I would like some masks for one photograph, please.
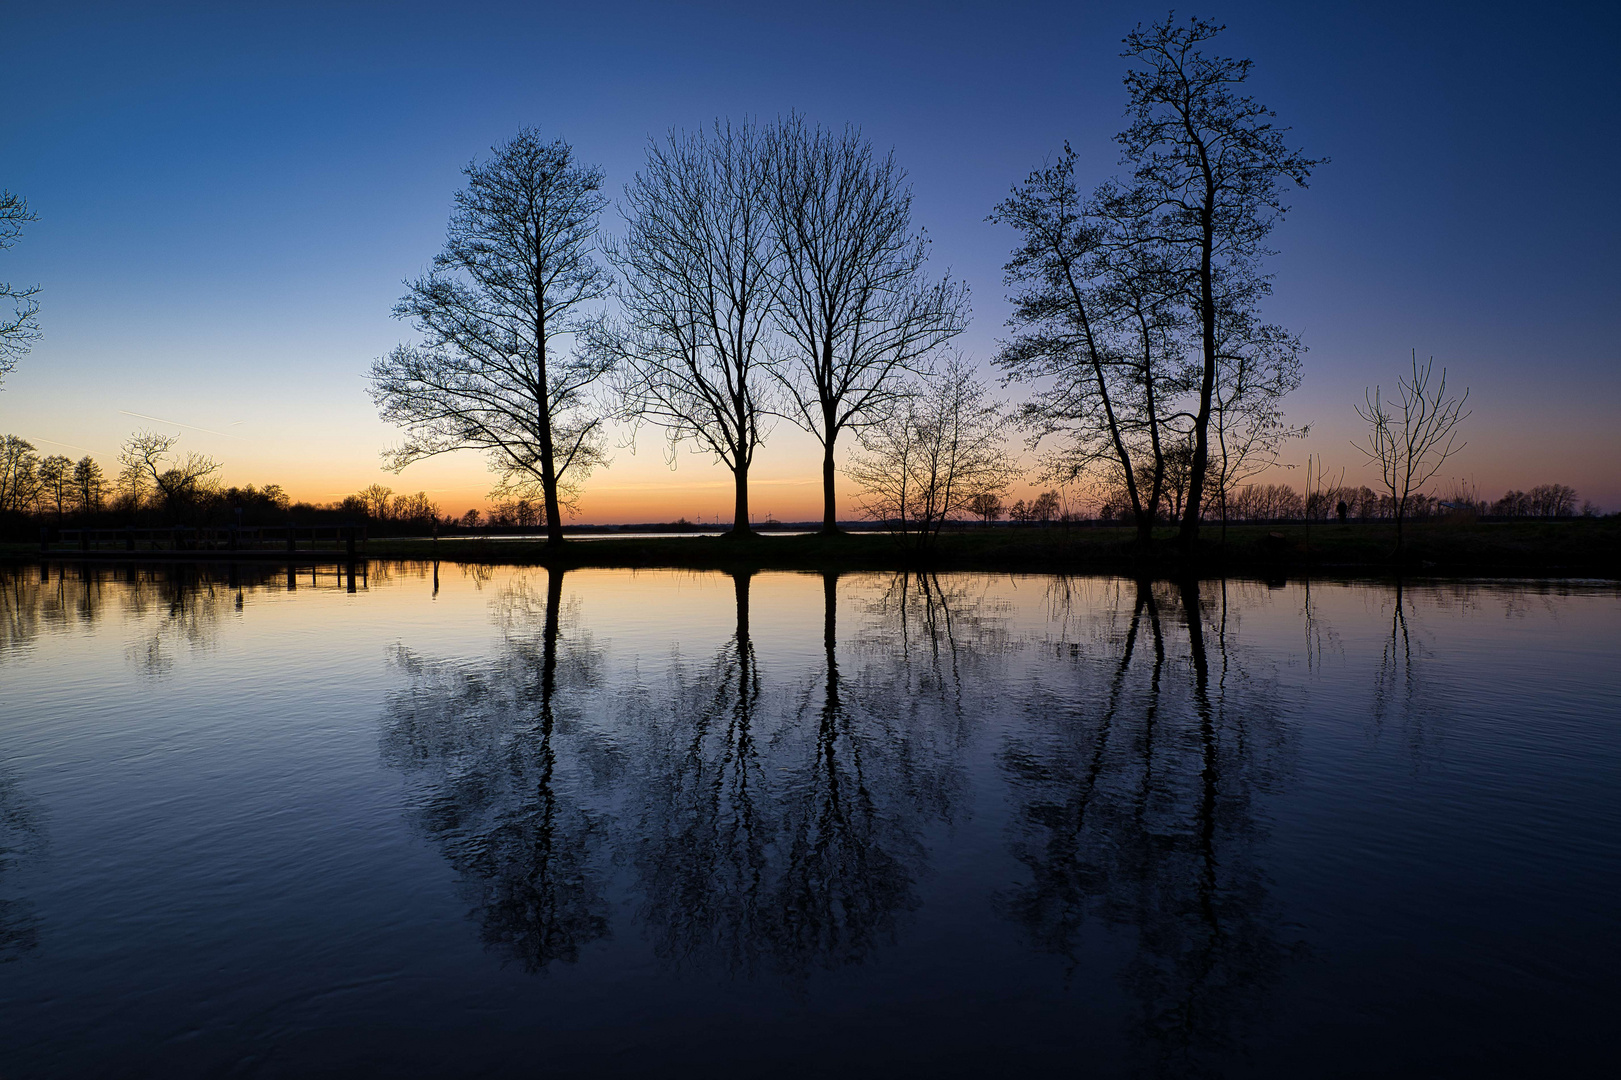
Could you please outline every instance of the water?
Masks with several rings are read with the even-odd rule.
[[[0,1076],[661,1074],[892,1073],[1296,1076],[1596,1072],[1615,1043],[1621,971],[1621,595],[1595,583],[1148,585],[1113,578],[757,574],[573,571],[374,563],[358,578],[261,566],[35,566],[0,570]]]

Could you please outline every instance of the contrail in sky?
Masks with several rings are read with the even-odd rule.
[[[36,441],[78,450],[88,454],[95,452],[87,448],[71,444],[62,443],[58,441],[41,438],[36,437]]]
[[[236,436],[215,430],[182,423],[126,410],[118,410],[123,414],[149,420],[156,422],[204,432],[227,438],[239,438]]]

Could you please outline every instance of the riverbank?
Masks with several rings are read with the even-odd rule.
[[[1571,576],[1621,578],[1621,518],[1484,523],[1430,522],[1409,526],[1402,559],[1395,559],[1395,529],[1385,524],[1250,525],[1231,527],[1207,526],[1195,551],[1182,551],[1171,528],[1159,530],[1147,551],[1136,546],[1132,529],[1108,527],[973,528],[942,533],[933,549],[921,558],[885,534],[853,533],[834,537],[766,534],[743,540],[712,536],[574,538],[555,550],[540,541],[464,537],[371,540],[363,553],[370,559],[434,559],[450,562],[566,567],[678,568],[735,571],[786,570],[828,571],[887,570],[925,566],[931,569],[1003,572],[1118,573],[1158,576],[1218,573],[1281,577],[1309,570],[1351,575],[1383,575],[1398,571],[1444,576]],[[227,559],[244,554],[140,552],[139,559]],[[18,562],[39,558],[37,545],[0,545],[0,558]],[[77,552],[52,551],[50,558],[73,559]],[[129,557],[109,550],[97,560]]]
[[[1189,573],[1238,572],[1260,576],[1282,576],[1310,569],[1350,574],[1386,574],[1398,569],[1430,575],[1569,576],[1621,577],[1621,519],[1492,523],[1428,523],[1409,527],[1404,557],[1395,560],[1395,527],[1381,524],[1250,526],[1207,528],[1196,550],[1185,553],[1175,541],[1175,529],[1160,529],[1147,552],[1137,547],[1130,529],[1095,527],[965,529],[941,534],[934,548],[921,559],[885,534],[853,533],[837,537],[764,535],[745,540],[716,537],[611,538],[570,541],[553,550],[542,542],[491,540],[477,537],[371,541],[366,554],[373,558],[435,558],[445,561],[496,564],[537,564],[567,568],[599,567],[841,571],[897,569],[925,565],[931,569],[1005,572],[1124,573],[1172,576]]]

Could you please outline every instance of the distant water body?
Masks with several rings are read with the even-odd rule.
[[[1598,1075],[1615,1060],[1621,955],[1621,594],[1604,583],[1145,583],[1106,577],[570,571],[373,562],[351,578],[326,568],[50,564],[0,570],[0,1076],[621,1075]]]

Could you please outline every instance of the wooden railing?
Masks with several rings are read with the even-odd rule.
[[[137,528],[41,530],[41,552],[163,552],[226,553],[230,552],[299,554],[342,555],[353,559],[364,554],[367,529],[362,525],[328,525],[253,526]]]

